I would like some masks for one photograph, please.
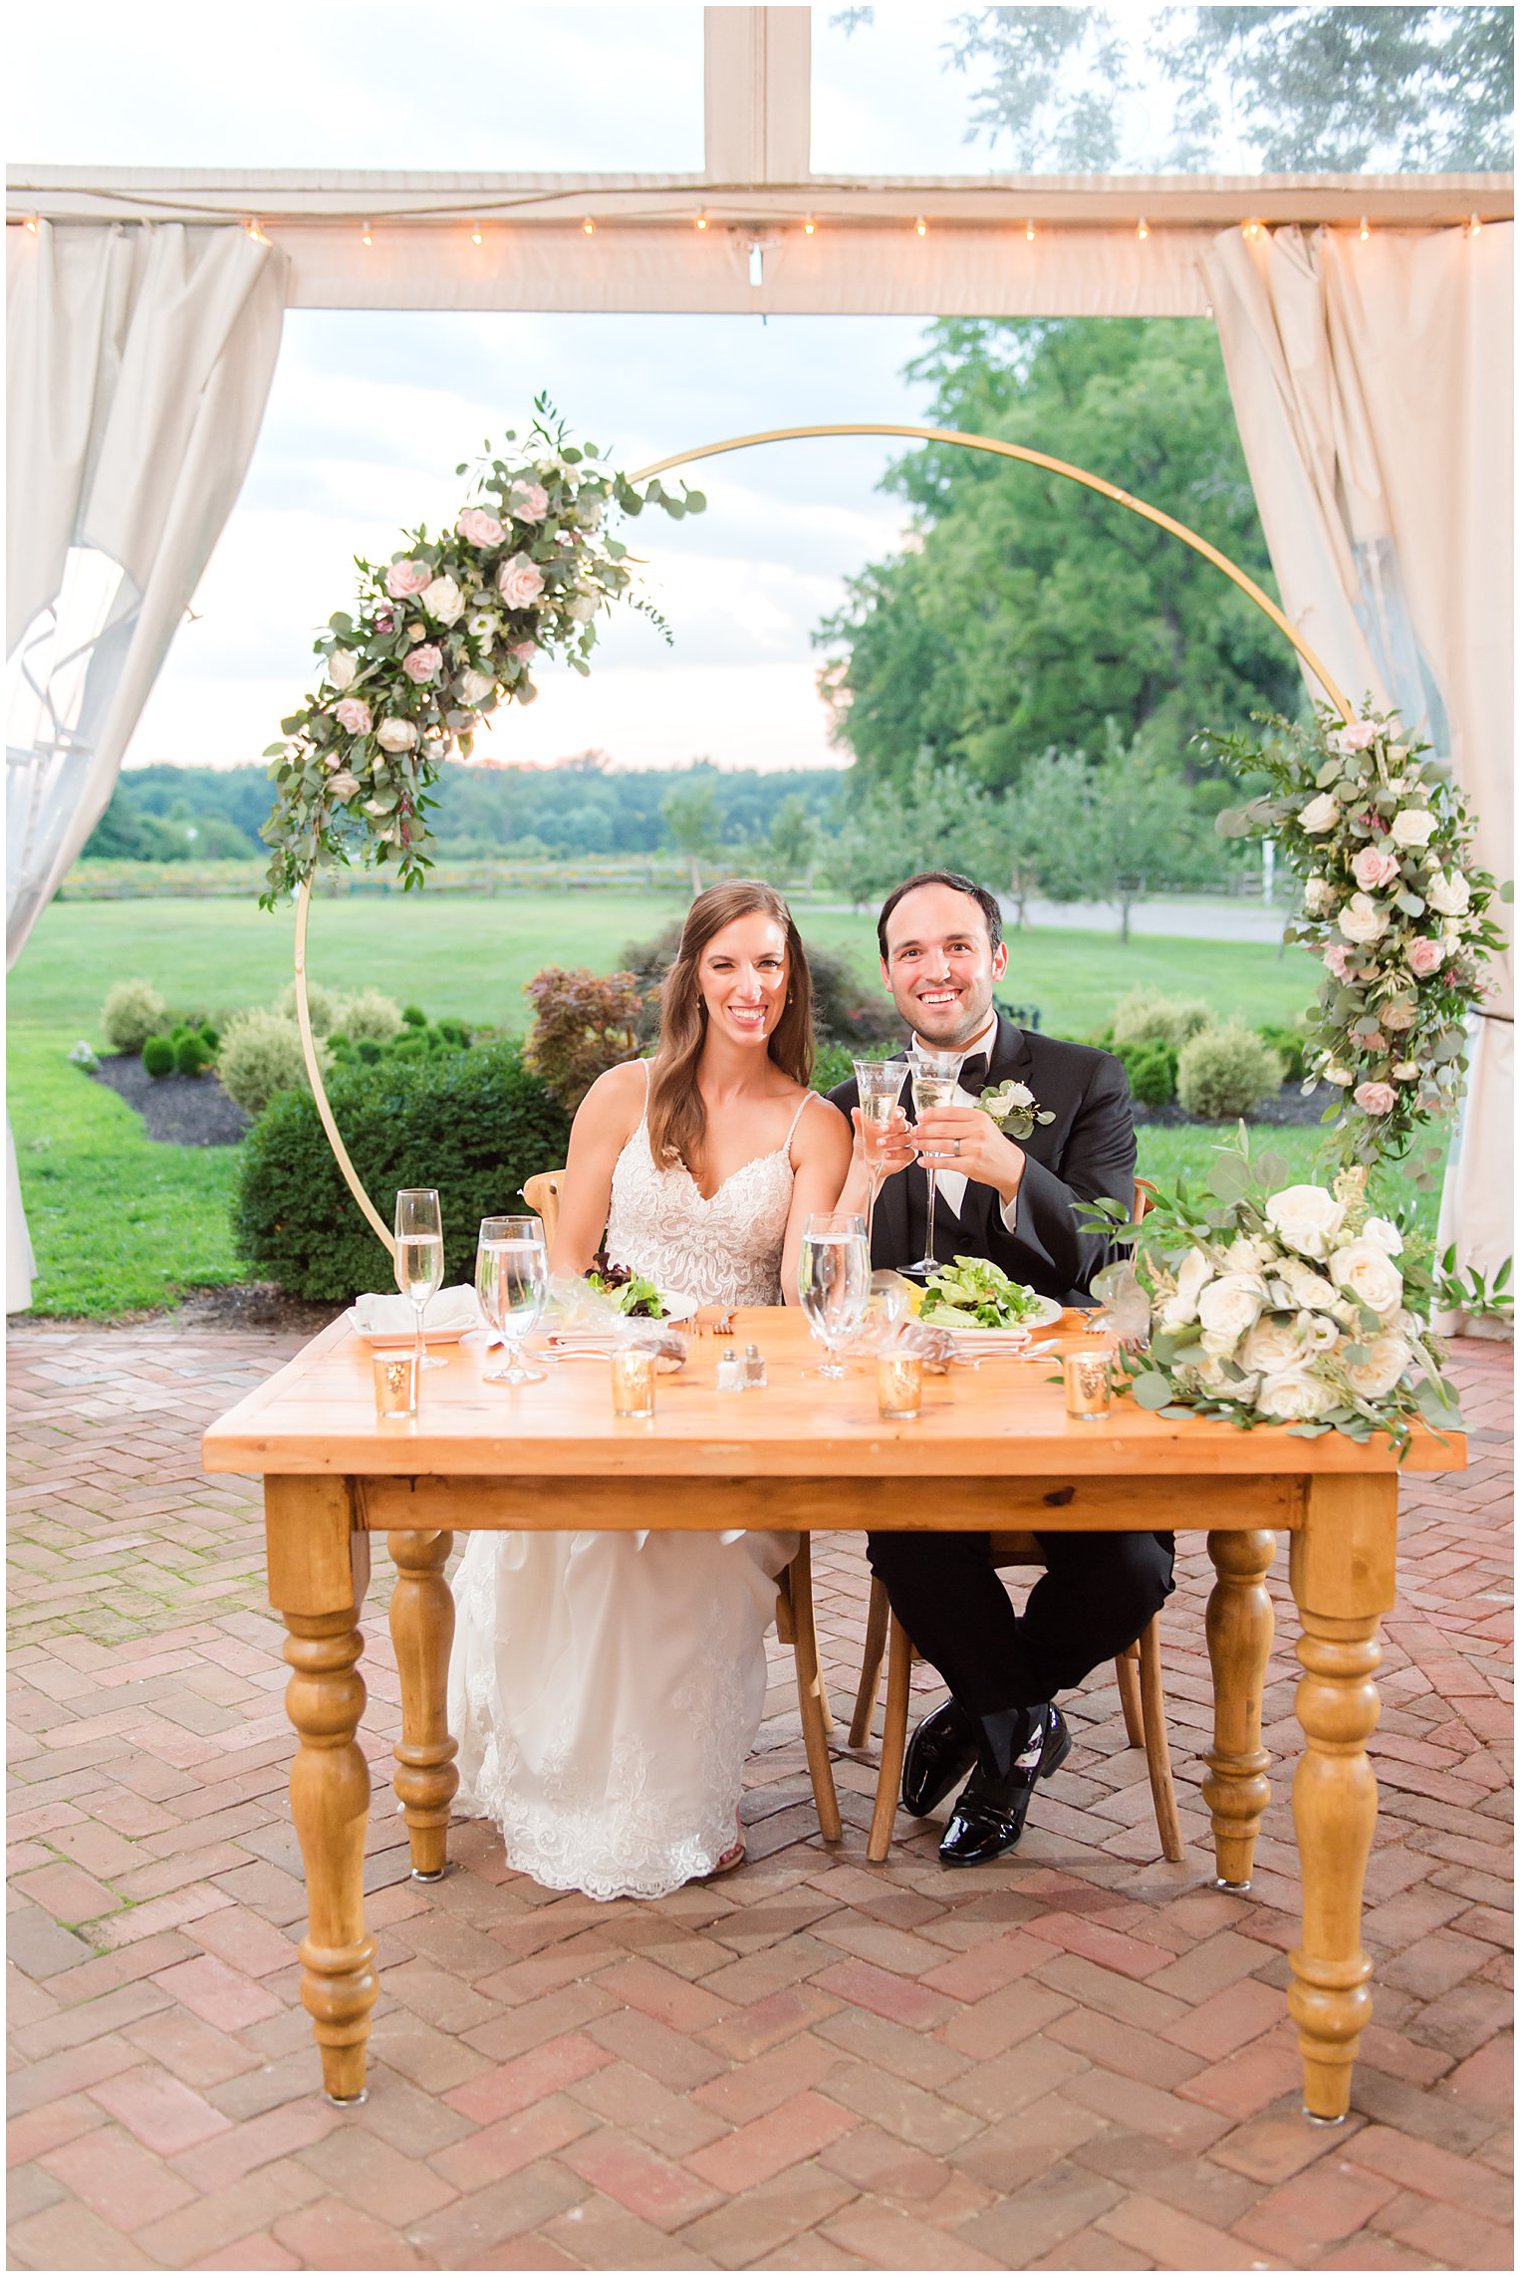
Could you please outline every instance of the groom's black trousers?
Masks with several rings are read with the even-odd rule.
[[[1016,1614],[991,1559],[991,1536],[984,1532],[881,1532],[868,1534],[868,1559],[920,1655],[939,1671],[957,1702],[973,1716],[1049,1701],[1135,1642],[1173,1588],[1173,1536],[1168,1533],[1052,1533],[1035,1535],[1047,1567],[1031,1589],[1022,1615]]]

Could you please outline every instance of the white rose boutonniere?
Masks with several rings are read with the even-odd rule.
[[[1036,1124],[1050,1124],[1054,1119],[1053,1113],[1040,1107],[1031,1090],[1024,1084],[1009,1080],[998,1086],[983,1089],[977,1100],[978,1108],[991,1116],[1005,1135],[1015,1140],[1023,1140],[1031,1134]]]

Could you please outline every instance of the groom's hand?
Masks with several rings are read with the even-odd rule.
[[[1004,1204],[1013,1201],[1022,1181],[1026,1158],[1023,1149],[1004,1135],[990,1115],[976,1108],[948,1106],[927,1111],[913,1131],[919,1158],[927,1167],[959,1171],[978,1183],[995,1188]]]

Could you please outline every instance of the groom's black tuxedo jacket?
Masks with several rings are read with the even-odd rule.
[[[935,1254],[947,1261],[959,1253],[984,1257],[1042,1294],[1067,1304],[1087,1301],[1089,1283],[1110,1252],[1104,1235],[1079,1223],[1073,1203],[1111,1197],[1132,1205],[1136,1149],[1127,1080],[1121,1063],[1107,1052],[1021,1030],[1000,1013],[983,1088],[1011,1080],[1025,1084],[1054,1119],[1018,1142],[1027,1157],[1013,1234],[1003,1224],[996,1190],[968,1180],[961,1214],[950,1212],[941,1193],[937,1202]],[[874,1214],[872,1261],[877,1267],[901,1267],[923,1254],[927,1191],[926,1173],[917,1163],[884,1181]],[[846,1115],[859,1103],[853,1078],[828,1094]]]

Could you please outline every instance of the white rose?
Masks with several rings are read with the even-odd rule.
[[[1242,1366],[1269,1375],[1278,1374],[1302,1361],[1305,1350],[1305,1341],[1298,1316],[1288,1318],[1262,1318],[1251,1327],[1240,1350],[1239,1359]]]
[[[420,606],[438,623],[446,626],[454,624],[464,612],[464,596],[451,575],[443,574],[431,581],[420,595]]]
[[[1444,917],[1455,918],[1466,912],[1470,903],[1470,890],[1466,878],[1459,872],[1437,872],[1426,885],[1425,896],[1430,906]]]
[[[1419,1064],[1413,1061],[1402,1061],[1395,1064],[1392,1071],[1394,1079],[1403,1082],[1412,1082],[1418,1080],[1421,1072]]]
[[[498,620],[494,612],[486,609],[478,609],[467,618],[466,630],[474,640],[489,642],[495,639],[498,628]]]
[[[1293,1304],[1304,1310],[1330,1309],[1335,1301],[1335,1287],[1326,1277],[1298,1258],[1284,1260],[1279,1272]]]
[[[1233,1273],[1259,1273],[1276,1259],[1274,1245],[1245,1235],[1239,1235],[1231,1242],[1225,1252],[1226,1269]]]
[[[1231,1348],[1261,1315],[1267,1293],[1264,1283],[1255,1275],[1231,1272],[1220,1276],[1204,1288],[1199,1299],[1198,1315],[1208,1349],[1220,1349],[1219,1343],[1211,1340],[1227,1340]]]
[[[1367,944],[1378,940],[1387,931],[1389,920],[1387,911],[1372,900],[1368,894],[1356,891],[1340,911],[1337,920],[1338,928],[1347,941],[1356,944]]]
[[[580,623],[587,623],[595,616],[599,603],[598,596],[594,593],[576,595],[570,602],[567,613],[571,620]]]
[[[1354,1082],[1354,1071],[1332,1064],[1324,1067],[1320,1078],[1326,1083],[1339,1087],[1348,1087]]]
[[[1344,1362],[1346,1376],[1356,1392],[1365,1399],[1374,1400],[1384,1398],[1395,1388],[1410,1362],[1410,1348],[1401,1335],[1385,1332],[1371,1339],[1365,1346],[1369,1357],[1363,1362]]]
[[[1384,1028],[1396,1032],[1402,1032],[1412,1028],[1418,1023],[1418,1007],[1408,998],[1399,998],[1391,1001],[1381,1007],[1378,1016]]]
[[[456,689],[463,702],[473,706],[478,705],[493,691],[495,684],[492,675],[471,669],[462,673]]]
[[[1175,1328],[1192,1322],[1197,1316],[1199,1295],[1211,1277],[1214,1269],[1208,1257],[1200,1249],[1189,1249],[1176,1274],[1176,1294],[1168,1300],[1165,1310],[1164,1325],[1168,1328]]]
[[[1300,826],[1309,834],[1323,834],[1333,828],[1340,816],[1340,807],[1335,798],[1327,792],[1318,795],[1300,812],[1297,818]]]
[[[1305,880],[1304,893],[1305,913],[1312,918],[1323,917],[1331,913],[1336,904],[1336,896],[1328,881],[1320,876],[1314,875]]]
[[[356,794],[360,787],[358,779],[349,771],[341,769],[329,777],[327,788],[331,798],[340,802],[349,800]]]
[[[1366,1219],[1361,1230],[1361,1239],[1373,1242],[1389,1256],[1399,1256],[1404,1246],[1400,1230],[1392,1221],[1380,1216],[1372,1215]]]
[[[327,679],[332,686],[341,692],[352,686],[357,673],[357,662],[351,651],[341,648],[332,652],[327,661]]]
[[[1264,1213],[1270,1225],[1287,1246],[1312,1259],[1323,1259],[1328,1253],[1331,1242],[1345,1220],[1346,1205],[1324,1188],[1306,1184],[1286,1188],[1268,1198]]]
[[[1336,1286],[1348,1296],[1380,1315],[1397,1309],[1402,1296],[1402,1277],[1385,1249],[1375,1241],[1363,1237],[1351,1241],[1335,1251],[1329,1262],[1330,1275]]]
[[[1255,1398],[1258,1380],[1254,1375],[1236,1376],[1229,1373],[1222,1359],[1212,1355],[1192,1364],[1200,1387],[1214,1396],[1243,1404],[1250,1404]]]
[[[1427,845],[1436,828],[1436,817],[1427,811],[1416,809],[1402,809],[1393,816],[1389,826],[1389,835],[1395,844],[1405,848],[1422,849]]]
[[[1261,1413],[1267,1417],[1291,1422],[1320,1420],[1339,1403],[1334,1389],[1302,1365],[1263,1378],[1256,1401]]]
[[[1340,1333],[1336,1322],[1318,1313],[1304,1313],[1299,1315],[1299,1324],[1303,1334],[1306,1351],[1310,1356],[1335,1349],[1340,1341]]]
[[[412,722],[402,719],[386,719],[381,722],[377,731],[377,740],[383,749],[397,753],[414,748],[418,739],[418,730]]]

